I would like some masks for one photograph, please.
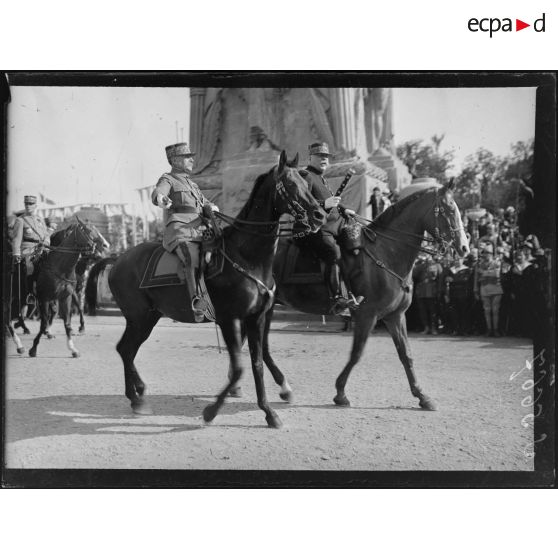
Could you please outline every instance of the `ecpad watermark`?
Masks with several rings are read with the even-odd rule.
[[[467,27],[469,31],[475,33],[479,32],[484,33],[489,33],[490,39],[495,34],[499,32],[517,32],[531,27],[533,31],[539,33],[546,31],[546,15],[544,12],[540,17],[534,20],[532,24],[517,18],[512,18],[506,17],[502,18],[496,17],[474,18],[470,18],[467,23]],[[515,26],[513,22],[515,19]]]

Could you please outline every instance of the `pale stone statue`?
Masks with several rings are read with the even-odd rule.
[[[378,149],[382,148],[393,151],[392,138],[392,126],[391,107],[392,103],[391,96],[391,89],[387,88],[369,88],[367,92],[367,96],[365,100],[366,110],[369,120],[368,132],[369,136],[368,143],[368,147],[371,153],[375,153]]]
[[[205,95],[203,113],[203,125],[199,153],[197,153],[197,161],[195,173],[201,173],[210,166],[214,160],[217,150],[218,142],[221,133],[222,119],[222,102],[223,88],[207,88]]]
[[[314,133],[315,137],[328,144],[331,149],[335,149],[336,143],[334,137],[332,126],[331,115],[332,108],[328,90],[323,88],[310,88],[309,95],[311,112],[314,128]]]

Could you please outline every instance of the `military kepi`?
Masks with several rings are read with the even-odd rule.
[[[25,195],[24,198],[24,204],[36,204],[37,202],[37,197],[32,195]]]
[[[317,142],[308,145],[309,155],[322,155],[331,156],[329,149],[328,144],[324,142]]]
[[[179,143],[167,146],[165,149],[168,161],[173,157],[180,156],[193,156],[196,154],[191,152],[187,143],[183,142],[184,143]]]

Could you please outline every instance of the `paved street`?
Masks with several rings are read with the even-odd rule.
[[[221,353],[214,324],[191,325],[162,320],[136,357],[137,368],[147,385],[153,416],[134,416],[124,395],[123,369],[114,347],[123,330],[124,318],[114,315],[86,318],[86,333],[75,337],[82,358],[70,358],[61,322],[54,323],[55,340],[42,339],[36,359],[17,355],[13,344],[7,344],[6,379],[7,466],[17,468],[262,469],[349,470],[532,470],[533,460],[527,457],[533,429],[521,425],[521,419],[532,410],[523,406],[528,369],[511,381],[509,376],[523,368],[533,352],[528,340],[508,338],[497,339],[410,335],[417,373],[423,389],[439,403],[438,412],[421,411],[411,393],[390,337],[382,330],[370,336],[362,361],[355,367],[346,388],[352,407],[340,409],[333,404],[335,378],[347,360],[352,334],[339,332],[340,323],[277,321],[271,333],[272,353],[292,385],[295,401],[290,405],[280,401],[278,388],[266,372],[266,393],[284,424],[281,430],[267,429],[263,413],[257,406],[247,350],[242,399],[229,399],[212,425],[203,425],[202,410],[223,386],[229,361],[220,336]],[[21,336],[27,349],[32,337]],[[38,324],[29,324],[35,333]]]

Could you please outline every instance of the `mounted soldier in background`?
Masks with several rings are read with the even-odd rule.
[[[12,227],[11,241],[13,258],[18,263],[23,259],[25,260],[28,276],[32,275],[35,268],[35,263],[45,247],[50,245],[50,232],[43,218],[37,214],[37,200],[36,196],[26,195],[24,199],[25,208],[23,212],[18,213]]]
[[[202,239],[202,221],[200,217],[205,205],[210,205],[214,211],[218,211],[217,206],[213,205],[203,194],[198,187],[190,178],[194,162],[194,154],[190,151],[187,143],[178,143],[165,147],[168,162],[171,166],[171,170],[161,176],[152,194],[152,203],[164,209],[164,223],[163,246],[167,251],[175,253],[183,263],[187,287],[191,297],[191,303],[195,319],[199,322],[203,321],[207,304],[205,300],[199,296],[199,289],[196,279],[196,272],[200,264],[200,246]]]
[[[45,251],[45,247],[50,245],[50,230],[42,217],[37,214],[37,197],[32,195],[25,195],[24,200],[25,210],[16,213],[15,217],[9,225],[9,233],[12,250],[14,277],[12,281],[13,289],[12,297],[15,297],[12,304],[18,308],[20,320],[14,327],[23,327],[25,333],[29,332],[23,320],[28,295],[34,293],[34,283],[38,272],[37,265]]]

